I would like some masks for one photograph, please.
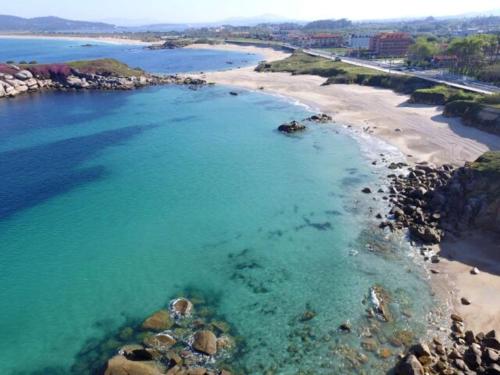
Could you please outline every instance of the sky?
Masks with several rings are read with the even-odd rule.
[[[482,12],[500,9],[500,0],[415,0],[411,1],[397,0],[251,0],[83,0],[0,0],[0,14],[7,14],[28,17],[44,16],[49,15],[80,20],[129,20],[179,23],[214,22],[236,17],[251,17],[269,14],[296,20],[308,20],[342,18],[348,18],[353,20],[454,15],[475,12]]]

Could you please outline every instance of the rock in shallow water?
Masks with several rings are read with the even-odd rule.
[[[414,355],[408,355],[404,360],[400,362],[396,369],[396,374],[399,375],[424,375],[424,369],[420,362],[418,360]]]
[[[155,362],[138,362],[127,360],[124,356],[118,355],[109,360],[104,375],[159,375],[164,374],[163,369],[158,368]]]
[[[184,298],[180,298],[175,300],[171,303],[171,312],[177,317],[185,317],[190,315],[192,311],[193,305],[190,301]]]
[[[142,327],[143,329],[147,330],[160,331],[165,330],[171,328],[173,323],[167,310],[160,310],[152,315],[143,322]]]
[[[293,122],[283,124],[278,127],[278,131],[286,133],[294,133],[296,132],[305,130],[306,128],[305,126],[296,121],[291,121]]]
[[[209,355],[215,355],[217,351],[217,338],[212,332],[207,330],[202,330],[204,331],[199,331],[194,334],[192,347],[196,350],[202,353]]]

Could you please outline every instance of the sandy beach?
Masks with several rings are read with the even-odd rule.
[[[96,42],[113,44],[128,45],[150,45],[153,43],[142,42],[142,41],[125,38],[115,37],[91,37],[69,36],[46,36],[42,35],[18,34],[3,34],[5,35],[0,35],[0,39],[34,39],[57,40],[77,41],[86,42]]]
[[[295,76],[285,73],[256,73],[252,67],[228,71],[208,73],[202,76],[211,82],[252,90],[258,90],[291,98],[307,105],[317,111],[329,114],[340,124],[350,126],[357,132],[369,133],[398,148],[406,157],[409,162],[429,161],[435,164],[450,163],[459,166],[468,161],[472,161],[488,150],[500,150],[500,137],[463,125],[460,119],[443,117],[441,107],[407,104],[408,96],[395,93],[391,90],[355,85],[338,85],[321,86],[325,79],[317,76]],[[431,274],[432,283],[437,291],[442,291],[452,310],[463,316],[467,327],[475,331],[500,330],[500,299],[496,297],[500,292],[500,241],[486,236],[477,237],[465,236],[459,239],[447,239],[442,246],[442,261],[435,268],[440,274]],[[268,62],[288,57],[287,53],[263,48],[228,45],[208,46],[204,45],[194,47],[244,51],[261,54]],[[461,296],[470,299],[472,304],[466,307],[460,303]],[[479,275],[472,275],[470,271],[474,266],[482,270]]]
[[[437,164],[446,163],[461,165],[466,161],[474,160],[487,150],[500,150],[500,137],[463,125],[460,119],[447,118],[442,115],[442,107],[407,104],[408,96],[395,93],[391,90],[355,85],[338,85],[321,86],[325,81],[323,77],[309,75],[295,76],[285,73],[256,73],[253,66],[224,72],[207,73],[203,77],[211,82],[254,90],[262,89],[266,92],[289,97],[308,105],[318,111],[331,115],[336,122],[371,133],[400,149],[407,157],[410,162],[429,161]],[[262,54],[268,62],[286,57],[287,53],[255,47],[223,46],[209,46],[215,49],[221,48],[244,50]]]

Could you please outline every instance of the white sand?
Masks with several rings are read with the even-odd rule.
[[[500,150],[500,137],[483,132],[471,127],[464,126],[459,119],[444,118],[441,107],[437,107],[407,104],[408,96],[397,94],[390,90],[354,85],[338,85],[320,86],[326,80],[320,77],[307,75],[295,76],[285,73],[258,73],[251,67],[223,72],[208,73],[203,76],[207,81],[255,90],[262,88],[267,92],[291,97],[320,111],[332,115],[337,122],[355,127],[366,129],[387,142],[397,147],[406,155],[413,155],[408,157],[409,161],[430,161],[436,163],[450,163],[461,166],[466,161],[471,161],[490,149]]]
[[[228,71],[208,73],[202,76],[211,82],[255,90],[263,88],[265,92],[289,97],[308,105],[318,111],[332,115],[335,121],[368,132],[397,147],[405,154],[410,162],[429,161],[437,164],[446,163],[461,165],[466,161],[472,161],[488,150],[500,150],[500,137],[463,125],[460,119],[450,119],[443,116],[441,107],[407,104],[408,96],[397,94],[390,90],[354,85],[340,85],[320,86],[326,79],[315,76],[294,76],[284,73],[258,73],[252,67]],[[447,240],[442,247],[443,260],[437,267],[441,274],[431,276],[436,290],[443,289],[454,310],[465,318],[467,326],[477,332],[495,329],[500,330],[500,239],[492,240],[490,234],[478,238],[466,237],[459,240]],[[269,61],[284,58],[287,54],[255,47],[223,46],[204,46],[203,48],[246,50],[261,54]],[[471,275],[470,271],[475,265],[483,270],[480,275]],[[469,306],[463,306],[460,302],[461,297],[469,298],[473,303]]]
[[[466,234],[458,240],[452,238],[442,243],[441,262],[432,268],[438,269],[440,273],[432,276],[434,282],[448,285],[446,298],[450,301],[453,310],[464,318],[466,327],[476,333],[481,331],[485,332],[492,329],[500,330],[500,238],[495,238],[490,234]],[[463,297],[469,299],[472,303],[468,306],[462,304],[460,300]],[[476,266],[480,271],[480,275],[473,275],[470,271]]]
[[[215,45],[203,44],[193,44],[185,47],[191,49],[206,49],[224,51],[242,52],[244,53],[261,55],[263,58],[263,60],[269,61],[273,61],[283,59],[290,55],[282,51],[276,50],[269,48],[264,48],[252,46],[243,46],[228,44],[219,44]]]

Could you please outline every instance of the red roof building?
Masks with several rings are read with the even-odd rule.
[[[314,34],[310,36],[308,42],[310,47],[322,48],[326,48],[330,47],[331,48],[342,47],[344,43],[343,35],[339,34],[318,33],[320,34]]]
[[[398,32],[392,33],[381,33],[374,36],[370,41],[370,50],[375,54],[382,57],[400,57],[405,56],[408,52],[409,47],[414,43],[413,39],[411,37],[408,33]]]

